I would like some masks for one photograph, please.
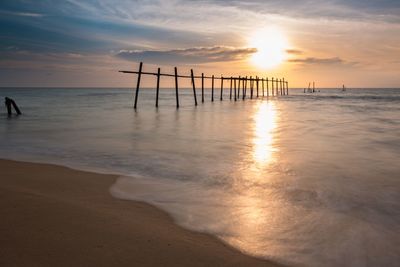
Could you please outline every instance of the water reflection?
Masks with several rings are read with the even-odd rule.
[[[276,139],[275,132],[277,125],[278,116],[275,103],[271,102],[260,102],[254,106],[253,114],[251,124],[252,133],[249,141],[252,145],[248,155],[252,163],[246,168],[241,173],[240,185],[236,188],[235,194],[229,195],[227,202],[231,203],[232,214],[235,214],[231,227],[232,236],[223,236],[222,239],[231,244],[245,251],[250,251],[256,255],[261,255],[264,251],[264,246],[266,243],[266,238],[274,229],[279,218],[276,213],[283,208],[274,197],[273,190],[268,185],[276,183],[270,164],[276,160]],[[275,249],[270,245],[269,250]],[[268,172],[264,167],[268,167]]]
[[[252,141],[253,145],[253,158],[258,164],[267,165],[272,161],[273,157],[274,148],[273,143],[274,139],[273,137],[273,133],[276,127],[276,108],[274,102],[261,102],[256,108],[257,110],[254,115],[254,137]]]

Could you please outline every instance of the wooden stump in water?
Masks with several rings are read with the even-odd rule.
[[[11,116],[12,114],[12,107],[14,108],[17,114],[17,115],[21,115],[22,114],[20,110],[13,99],[6,97],[5,98],[5,103],[7,110],[8,115]]]

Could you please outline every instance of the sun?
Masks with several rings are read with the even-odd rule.
[[[253,54],[251,58],[251,62],[255,65],[260,68],[267,69],[273,68],[279,65],[285,61],[286,57],[286,51],[288,47],[288,42],[286,37],[283,31],[276,27],[268,27],[255,32],[249,39],[249,45],[257,49],[257,52]]]

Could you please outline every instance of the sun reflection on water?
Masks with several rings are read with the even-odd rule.
[[[234,246],[257,255],[262,255],[265,251],[265,244],[268,244],[268,250],[274,249],[269,241],[270,234],[274,233],[276,226],[276,222],[280,220],[277,214],[282,208],[276,198],[275,200],[273,189],[270,185],[275,183],[275,176],[274,171],[271,167],[271,163],[277,160],[275,153],[277,149],[276,138],[276,132],[278,117],[278,113],[274,102],[264,101],[255,105],[254,107],[251,125],[251,136],[249,140],[251,147],[249,151],[248,158],[252,163],[241,172],[242,180],[242,184],[236,188],[238,189],[229,201],[232,209],[232,214],[235,214],[231,228],[233,235],[229,236],[224,236],[223,239]]]
[[[252,141],[253,145],[253,158],[258,164],[267,165],[272,161],[273,157],[274,148],[273,143],[274,139],[273,133],[276,127],[276,110],[275,106],[273,102],[262,102],[257,106],[257,111],[254,116],[254,137]]]

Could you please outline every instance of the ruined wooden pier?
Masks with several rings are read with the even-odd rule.
[[[220,81],[220,93],[219,100],[223,102],[224,85],[224,81],[229,81],[229,99],[234,101],[243,100],[243,101],[247,98],[254,99],[256,98],[273,97],[289,95],[289,88],[288,81],[283,78],[266,78],[255,76],[256,77],[251,76],[225,77],[222,75],[219,77],[214,75],[206,76],[202,73],[196,76],[192,68],[189,75],[179,75],[178,72],[177,67],[174,68],[174,74],[161,73],[161,69],[159,67],[157,72],[147,72],[143,71],[143,62],[140,62],[138,71],[118,71],[122,73],[135,74],[137,75],[137,81],[134,102],[134,108],[136,110],[140,88],[140,84],[142,75],[149,75],[156,76],[157,80],[156,85],[156,95],[155,106],[158,107],[159,103],[159,98],[160,80],[162,76],[170,77],[174,77],[175,83],[176,107],[179,108],[179,78],[187,79],[191,79],[192,91],[193,89],[194,105],[198,105],[196,89],[196,80],[201,79],[201,101],[203,104],[205,100],[204,95],[204,80],[211,80],[211,102],[214,101],[215,88],[214,88],[216,79]],[[249,95],[247,95],[248,91],[247,90],[249,86]]]

